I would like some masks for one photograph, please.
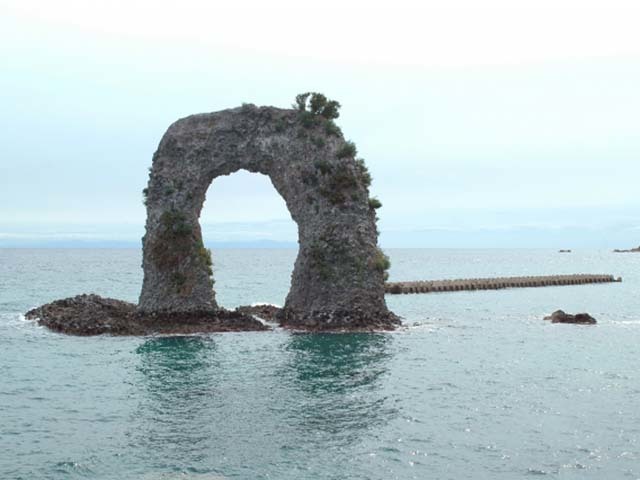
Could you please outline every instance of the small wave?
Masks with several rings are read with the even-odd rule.
[[[37,320],[27,319],[23,313],[10,313],[6,314],[0,315],[0,319],[7,319],[3,323],[7,326],[14,329],[19,330],[41,330],[44,328],[38,324]]]
[[[529,475],[548,475],[548,472],[544,470],[540,469],[530,468],[529,467],[526,473]]]
[[[278,308],[282,308],[282,306],[274,303],[264,302],[254,302],[249,305],[252,307],[260,306],[267,305],[265,306],[270,306]]]
[[[144,474],[139,480],[227,480],[227,477],[217,474],[207,474],[185,473],[152,473],[148,474]]]
[[[56,472],[65,474],[72,473],[77,473],[85,476],[91,475],[95,472],[87,465],[79,462],[67,461],[64,461],[56,463],[55,468]]]
[[[432,332],[437,330],[447,325],[437,321],[435,321],[432,319],[426,319],[422,321],[407,322],[403,322],[397,329],[390,333],[402,334],[405,333],[420,332],[424,331],[428,332]]]

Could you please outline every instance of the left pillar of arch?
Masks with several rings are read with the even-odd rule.
[[[191,175],[188,166],[176,167],[180,162],[164,162],[159,151],[155,156],[146,195],[147,214],[146,231],[143,240],[143,264],[144,278],[138,306],[139,310],[146,313],[157,312],[182,312],[205,311],[218,309],[213,288],[211,252],[204,246],[199,220],[199,216],[205,197],[208,182],[199,175]]]

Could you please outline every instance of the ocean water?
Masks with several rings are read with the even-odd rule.
[[[0,250],[0,479],[252,479],[512,479],[536,477],[571,479],[640,479],[640,371],[640,255],[590,251],[562,254],[549,250],[388,250],[392,261],[391,280],[569,273],[608,273],[623,276],[623,283],[386,297],[390,308],[403,317],[406,327],[391,334],[297,334],[285,331],[143,338],[75,338],[52,333],[22,318],[27,309],[55,299],[89,291],[136,302],[142,278],[139,250]],[[222,250],[214,252],[218,302],[228,307],[259,302],[284,303],[295,250]],[[552,325],[541,318],[559,307],[571,312],[588,311],[600,321],[596,326]]]

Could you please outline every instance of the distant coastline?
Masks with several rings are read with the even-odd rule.
[[[640,246],[637,246],[639,247],[628,249],[614,249],[613,252],[616,253],[640,253]]]
[[[0,238],[0,248],[23,248],[44,249],[48,248],[53,249],[115,249],[119,248],[126,249],[141,249],[142,245],[140,240],[136,241],[130,241],[126,240],[120,241],[101,240],[89,241],[78,240],[22,241],[12,241],[3,242]],[[208,248],[219,249],[297,249],[299,245],[295,242],[265,240],[253,240],[250,241],[205,242]]]

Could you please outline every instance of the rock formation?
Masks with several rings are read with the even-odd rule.
[[[259,313],[285,326],[311,330],[359,330],[392,329],[401,322],[385,305],[384,287],[389,261],[377,246],[376,209],[382,205],[377,199],[369,197],[370,176],[362,160],[356,158],[356,145],[345,140],[333,120],[338,117],[339,103],[315,93],[297,95],[295,109],[285,109],[249,105],[213,113],[193,115],[173,123],[164,135],[154,156],[147,187],[144,191],[147,216],[143,248],[144,279],[138,305],[92,295],[84,295],[56,301],[28,312],[27,316],[54,330],[81,335],[106,334],[190,333],[197,331],[258,330],[269,328],[251,316]],[[292,276],[291,288],[283,309],[247,307],[231,312],[217,306],[213,285],[211,252],[204,246],[199,220],[207,189],[216,177],[233,173],[241,169],[267,175],[279,194],[283,197],[293,219],[298,224],[299,250]]]
[[[544,320],[548,320],[552,323],[561,323],[584,324],[595,324],[598,322],[587,313],[579,313],[574,315],[565,313],[563,310],[557,310],[550,315],[545,317]]]
[[[114,299],[104,298],[94,294],[84,295],[58,300],[31,310],[25,314],[25,318],[37,321],[42,325],[54,331],[74,335],[85,336],[105,334],[121,335],[182,334],[232,331],[253,331],[268,330],[269,328],[249,314],[242,312],[238,309],[234,311],[220,310],[194,311],[187,313],[172,313],[142,314],[138,312],[135,304]]]
[[[147,217],[143,248],[144,279],[138,307],[141,313],[180,313],[218,309],[213,284],[210,253],[204,246],[198,219],[210,184],[217,176],[228,175],[241,169],[267,175],[287,206],[298,227],[299,251],[292,276],[291,288],[279,318],[284,325],[315,329],[391,327],[399,321],[386,307],[384,293],[386,258],[377,245],[376,213],[370,202],[368,188],[370,177],[363,162],[355,159],[355,146],[346,141],[331,119],[313,111],[244,105],[238,108],[184,118],[171,125],[163,137],[154,156],[146,195]]]

